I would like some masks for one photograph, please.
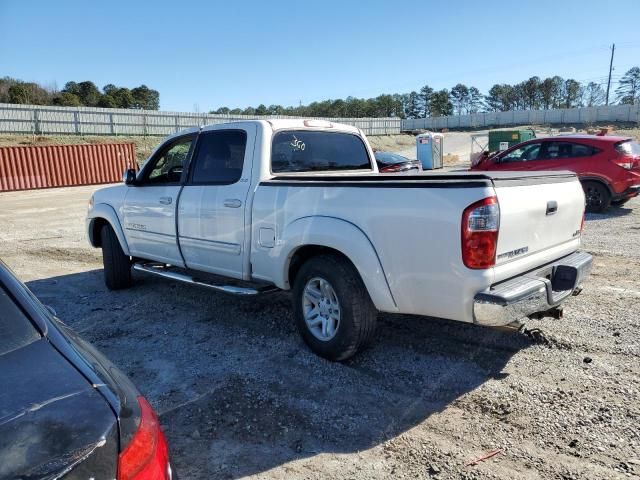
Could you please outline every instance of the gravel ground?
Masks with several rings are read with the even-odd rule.
[[[309,352],[294,329],[288,295],[278,294],[247,300],[138,274],[133,289],[110,293],[103,284],[100,251],[88,247],[83,229],[86,203],[94,187],[69,188],[0,194],[0,255],[44,302],[54,307],[61,318],[110,356],[136,383],[158,411],[170,444],[173,463],[183,479],[220,478],[316,479],[422,478],[451,479],[587,479],[640,478],[640,362],[640,199],[602,215],[589,215],[584,232],[584,247],[594,254],[594,270],[582,295],[569,299],[563,320],[531,321],[528,326],[542,328],[549,342],[541,345],[520,334],[510,334],[442,320],[381,314],[376,345],[344,364],[328,363]],[[498,449],[499,453],[473,467],[465,464]]]

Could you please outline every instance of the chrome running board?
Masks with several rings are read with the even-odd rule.
[[[166,265],[155,263],[133,263],[134,270],[148,273],[173,280],[200,286],[235,295],[246,296],[250,296],[278,291],[279,289],[272,285],[263,286],[256,288],[242,287],[230,285],[219,285],[198,280],[188,274],[174,271]]]

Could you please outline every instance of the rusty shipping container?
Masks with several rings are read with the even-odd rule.
[[[131,166],[136,168],[135,153],[135,145],[131,143],[120,143],[118,144],[86,144],[0,147],[0,192],[68,186],[113,183],[121,181],[124,169]]]

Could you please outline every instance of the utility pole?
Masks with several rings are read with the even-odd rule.
[[[606,94],[606,104],[608,107],[609,103],[609,97],[611,81],[612,69],[613,60],[614,56],[615,48],[615,44],[612,45],[611,54],[610,65],[608,79]]]

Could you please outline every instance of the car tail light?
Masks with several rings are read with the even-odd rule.
[[[118,480],[170,480],[171,476],[168,455],[168,447],[164,435],[161,430],[157,416],[150,405],[144,397],[138,396],[138,401],[140,409],[140,421],[137,429],[129,443],[119,455],[118,466]]]
[[[495,265],[500,215],[497,198],[493,196],[479,201],[472,204],[465,209],[462,216],[461,233],[463,263],[466,267],[474,269],[486,269]]]
[[[619,166],[628,170],[632,169],[634,165],[633,158],[631,157],[617,157],[613,159],[613,162]]]
[[[393,165],[389,166],[385,166],[378,171],[387,173],[390,172],[397,172],[402,171],[402,166],[400,165]]]

